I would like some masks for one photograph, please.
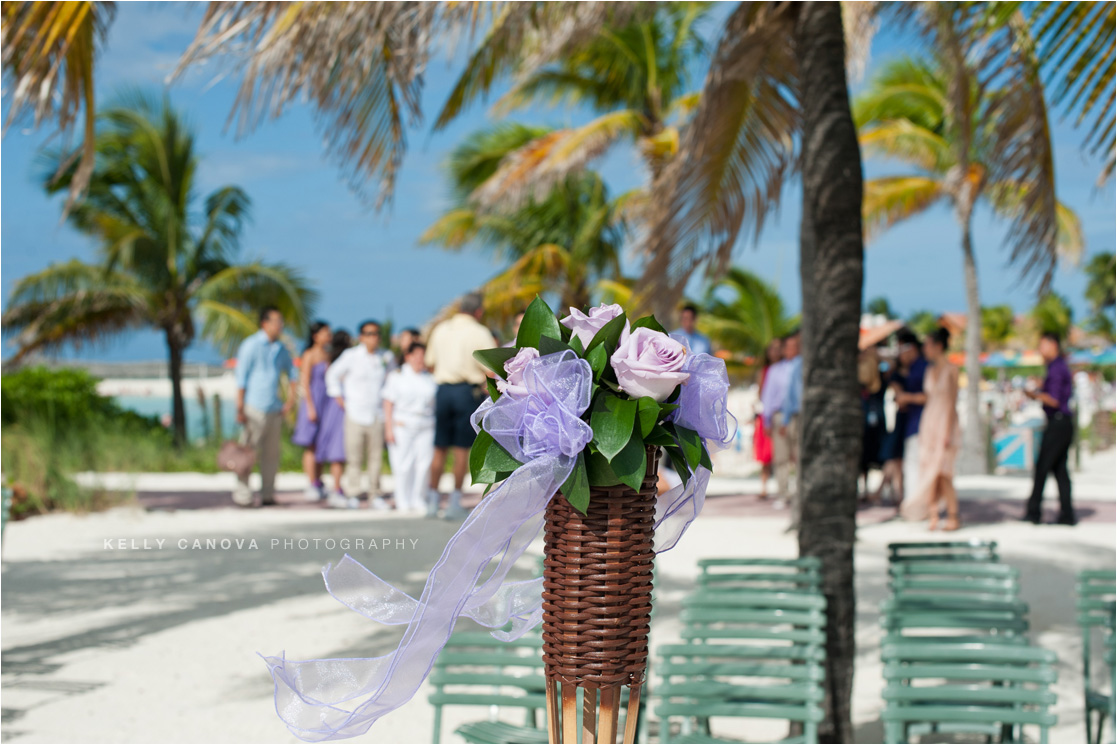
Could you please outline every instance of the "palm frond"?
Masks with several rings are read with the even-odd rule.
[[[195,290],[192,298],[203,325],[202,334],[227,352],[242,340],[243,336],[220,336],[220,331],[236,327],[229,325],[228,313],[213,309],[220,305],[230,306],[251,317],[251,313],[266,305],[274,305],[281,311],[287,324],[295,334],[300,334],[305,331],[319,296],[301,270],[282,263],[255,262],[230,266],[210,277]]]
[[[451,250],[459,250],[473,241],[480,230],[479,223],[480,216],[476,210],[468,208],[461,208],[448,211],[440,217],[419,236],[419,245],[436,245]]]
[[[699,328],[724,349],[758,357],[773,339],[782,336],[794,327],[796,319],[787,315],[782,299],[773,286],[748,270],[733,266],[720,281],[710,286],[702,303],[703,311],[699,317]]]
[[[231,356],[242,341],[258,329],[256,314],[244,305],[235,306],[213,299],[203,299],[196,303],[195,311],[202,323],[202,335],[216,345],[224,355]]]
[[[550,133],[552,129],[546,127],[530,126],[512,122],[500,122],[472,133],[456,146],[449,156],[446,167],[454,195],[462,201],[492,176],[508,156],[535,140]]]
[[[2,326],[5,334],[14,333],[18,349],[15,360],[37,350],[54,350],[66,344],[71,344],[80,348],[83,344],[101,342],[121,331],[138,327],[152,320],[151,297],[144,287],[127,276],[75,260],[51,265],[42,271],[21,279],[10,293],[7,307],[2,317]]]
[[[492,23],[455,84],[433,127],[440,130],[478,99],[484,99],[495,83],[518,70],[537,70],[561,55],[573,45],[582,43],[605,25],[621,23],[633,15],[651,12],[640,3],[624,2],[512,2],[503,4],[495,14]]]
[[[479,290],[484,297],[486,314],[502,325],[527,307],[535,296],[554,289],[560,289],[570,264],[570,255],[564,248],[551,244],[544,244],[531,249],[506,269],[489,279]]]
[[[904,119],[895,119],[866,125],[861,129],[858,139],[868,156],[881,156],[912,164],[927,172],[944,172],[953,166],[954,155],[949,145],[942,136]]]
[[[508,212],[519,208],[528,201],[542,199],[557,185],[573,174],[580,172],[621,137],[632,137],[639,131],[642,121],[640,114],[629,110],[620,110],[603,115],[580,127],[558,130],[537,139],[505,157],[497,171],[471,195],[471,200],[483,209]]]
[[[1059,200],[1056,207],[1057,233],[1057,249],[1059,258],[1073,265],[1077,265],[1080,261],[1085,247],[1085,239],[1080,219],[1075,211]],[[1011,220],[1018,218],[1028,203],[1027,192],[1032,185],[1015,182],[1007,182],[1003,181],[990,185],[989,190],[990,202],[996,214]]]
[[[1043,4],[1039,10],[1028,15],[1032,30],[1039,45],[1046,79],[1053,89],[1053,105],[1062,109],[1066,115],[1074,116],[1076,128],[1091,119],[1090,130],[1085,137],[1084,146],[1093,155],[1101,154],[1105,160],[1099,183],[1113,176],[1115,164],[1114,136],[1115,106],[1115,29],[1117,25],[1117,6],[1112,2],[1053,2]]]
[[[94,124],[95,120],[94,89],[94,61],[105,38],[115,10],[113,2],[9,2],[0,5],[2,20],[2,61],[4,74],[11,77],[9,108],[3,131],[28,111],[33,113],[35,127],[52,118],[63,133],[70,129],[80,110],[85,111],[80,157],[69,181],[69,204],[87,187],[94,165]]]
[[[874,179],[865,182],[863,201],[863,222],[867,240],[875,237],[898,222],[913,216],[924,211],[937,201],[946,196],[942,182],[931,177],[917,176],[906,176]]]
[[[742,3],[729,18],[709,69],[698,109],[682,134],[678,154],[655,182],[650,200],[652,207],[642,248],[647,258],[637,294],[637,305],[665,312],[673,309],[694,269],[703,266],[716,271],[725,268],[742,226],[747,223],[758,233],[778,198],[783,181],[794,161],[793,134],[798,128],[794,53],[792,47],[794,9],[785,3]]]
[[[844,36],[846,44],[846,63],[847,73],[851,81],[859,81],[863,76],[868,66],[872,41],[879,28],[879,3],[874,0],[858,2],[842,2],[842,16]]]
[[[225,186],[214,191],[206,197],[204,211],[206,219],[198,240],[198,253],[206,258],[228,259],[239,246],[238,242],[242,230],[249,217],[251,201],[246,192],[235,186]]]
[[[405,129],[408,122],[419,120],[422,73],[428,64],[432,41],[441,30],[468,20],[472,10],[464,4],[446,8],[434,3],[210,2],[196,37],[180,61],[176,76],[189,64],[220,55],[231,55],[243,77],[229,122],[235,121],[240,135],[250,131],[266,117],[279,117],[291,103],[305,98],[313,104],[317,120],[326,136],[327,149],[346,174],[352,187],[360,192],[369,179],[377,180],[378,206],[390,196],[406,146]]]

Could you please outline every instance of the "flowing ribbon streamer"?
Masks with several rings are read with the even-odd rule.
[[[407,703],[423,683],[461,615],[491,629],[494,637],[511,641],[537,625],[542,619],[542,578],[506,583],[507,573],[542,529],[546,507],[573,470],[578,455],[594,436],[591,427],[580,418],[590,404],[593,374],[587,362],[569,351],[544,356],[530,363],[524,373],[524,394],[502,396],[498,402],[486,401],[472,417],[474,428],[482,427],[522,465],[474,508],[431,571],[421,596],[417,599],[390,585],[347,554],[336,566],[327,566],[323,573],[328,592],[346,606],[377,623],[408,626],[396,651],[375,658],[287,661],[284,655],[264,657],[275,683],[275,709],[293,735],[305,741],[316,742],[350,738],[366,732],[377,719]],[[688,356],[686,370],[692,373],[680,394],[673,420],[722,445],[732,439],[725,406],[728,384],[723,362],[704,354]],[[699,466],[686,483],[658,497],[656,524],[657,553],[672,548],[702,508],[711,472]],[[511,623],[511,630],[498,630]]]

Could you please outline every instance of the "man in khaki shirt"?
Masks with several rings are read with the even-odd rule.
[[[462,298],[458,314],[433,328],[427,343],[426,360],[438,385],[435,410],[435,453],[431,468],[427,516],[436,516],[441,497],[437,489],[440,477],[445,467],[448,450],[454,449],[453,468],[454,488],[443,516],[447,519],[460,519],[466,514],[461,505],[461,491],[468,467],[469,451],[476,436],[469,419],[485,397],[486,370],[472,356],[474,351],[496,347],[497,343],[491,332],[479,322],[483,312],[483,300],[479,294],[471,293]]]

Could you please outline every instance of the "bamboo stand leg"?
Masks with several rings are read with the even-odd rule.
[[[627,710],[623,744],[635,744],[638,724],[639,707],[642,685],[637,684],[630,686],[630,692]]]

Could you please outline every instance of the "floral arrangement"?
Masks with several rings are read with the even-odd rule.
[[[683,343],[671,337],[652,315],[630,322],[620,305],[601,305],[584,313],[572,307],[568,316],[559,321],[542,299],[536,298],[524,315],[514,346],[477,351],[473,356],[498,377],[487,381],[491,404],[518,402],[519,438],[527,461],[541,448],[536,445],[561,434],[565,440],[559,444],[565,455],[577,458],[572,471],[559,490],[583,514],[590,501],[590,486],[626,485],[639,491],[647,469],[647,447],[662,447],[685,483],[698,466],[713,470],[704,435],[719,437],[718,432],[700,432],[693,427],[700,418],[700,391],[687,385],[698,366],[725,366],[707,355],[692,355]],[[480,431],[469,456],[472,482],[492,485],[504,480],[525,463],[503,447],[486,427],[487,404],[474,419]],[[551,354],[578,359],[589,372],[589,406],[583,411],[570,410],[554,395],[547,396],[547,388],[561,382],[547,377],[539,360]]]
[[[728,380],[724,362],[707,354],[693,354],[650,316],[630,322],[618,305],[600,306],[583,313],[574,309],[560,321],[538,297],[525,313],[514,347],[478,351],[474,356],[497,376],[488,382],[489,396],[471,417],[478,436],[471,450],[470,467],[474,483],[487,483],[486,495],[448,542],[417,598],[395,587],[349,556],[322,571],[328,592],[340,602],[375,623],[408,626],[397,649],[376,658],[288,660],[284,654],[264,657],[275,684],[275,710],[291,732],[300,739],[317,742],[356,736],[415,696],[459,618],[468,617],[502,640],[513,640],[540,623],[543,617],[542,577],[524,581],[509,580],[509,571],[543,527],[548,504],[560,494],[584,514],[590,503],[592,486],[625,485],[640,491],[646,473],[648,447],[664,447],[684,483],[657,497],[654,530],[657,553],[671,549],[701,511],[712,468],[708,446],[732,440],[732,420],[727,409]]]

